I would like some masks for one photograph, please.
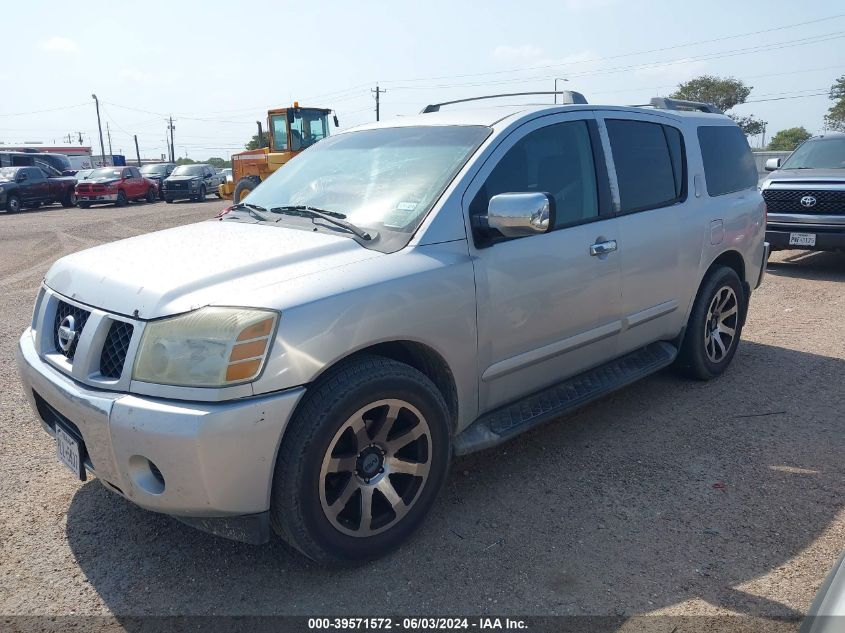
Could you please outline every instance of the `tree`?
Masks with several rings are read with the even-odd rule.
[[[825,128],[837,131],[845,131],[845,74],[837,79],[831,87],[829,95],[830,99],[835,102],[833,106],[829,108],[828,113],[825,117]]]
[[[747,85],[740,80],[730,77],[725,78],[709,75],[704,75],[679,85],[677,90],[670,96],[671,98],[710,103],[726,113],[736,122],[746,135],[755,135],[763,132],[766,122],[756,118],[752,115],[737,115],[728,111],[736,106],[745,103],[753,88]]]
[[[786,151],[792,151],[801,143],[811,137],[811,133],[802,126],[800,127],[795,127],[779,131],[773,136],[767,149],[771,150]]]
[[[192,159],[183,157],[184,158],[179,158],[176,160],[176,164],[179,165],[187,165],[194,164],[197,162]]]
[[[231,166],[231,163],[222,158],[218,157],[209,157],[205,162],[210,165],[218,169],[226,168]]]
[[[269,145],[269,138],[267,132],[262,132],[262,139],[259,139],[258,134],[253,135],[249,142],[245,146],[247,150],[252,150],[270,146]]]

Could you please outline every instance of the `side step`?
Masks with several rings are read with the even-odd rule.
[[[628,385],[671,364],[676,358],[678,351],[676,347],[666,342],[656,342],[621,357],[481,416],[455,438],[454,451],[455,455],[462,455],[492,447],[508,440],[517,435],[580,407],[611,392]]]

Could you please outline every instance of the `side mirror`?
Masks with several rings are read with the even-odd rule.
[[[504,193],[491,197],[488,206],[487,223],[490,228],[497,230],[506,237],[519,237],[547,233],[555,225],[555,199],[545,193]]]
[[[766,161],[765,167],[766,171],[774,171],[780,168],[782,160],[781,158],[771,158]]]
[[[334,125],[336,128],[339,127],[339,121],[337,115],[333,115],[333,119]]]

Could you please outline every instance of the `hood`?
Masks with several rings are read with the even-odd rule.
[[[200,175],[191,176],[187,175],[173,176],[172,175],[164,179],[168,182],[182,182],[194,180],[202,180],[202,176]]]
[[[109,184],[118,182],[122,179],[113,177],[105,176],[107,177],[89,178],[85,179],[79,182],[94,184]]]
[[[211,304],[250,306],[251,290],[385,255],[365,248],[352,239],[290,228],[231,221],[211,220],[110,243],[67,256],[54,263],[44,279],[48,287],[82,303],[120,314],[148,319],[176,314]]]
[[[780,181],[845,181],[845,169],[780,169],[769,173],[765,178],[763,182]]]

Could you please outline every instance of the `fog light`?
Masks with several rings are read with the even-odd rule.
[[[129,474],[133,483],[144,492],[153,495],[159,495],[163,493],[165,489],[165,480],[161,471],[155,463],[145,457],[138,455],[133,455],[129,460]]]

